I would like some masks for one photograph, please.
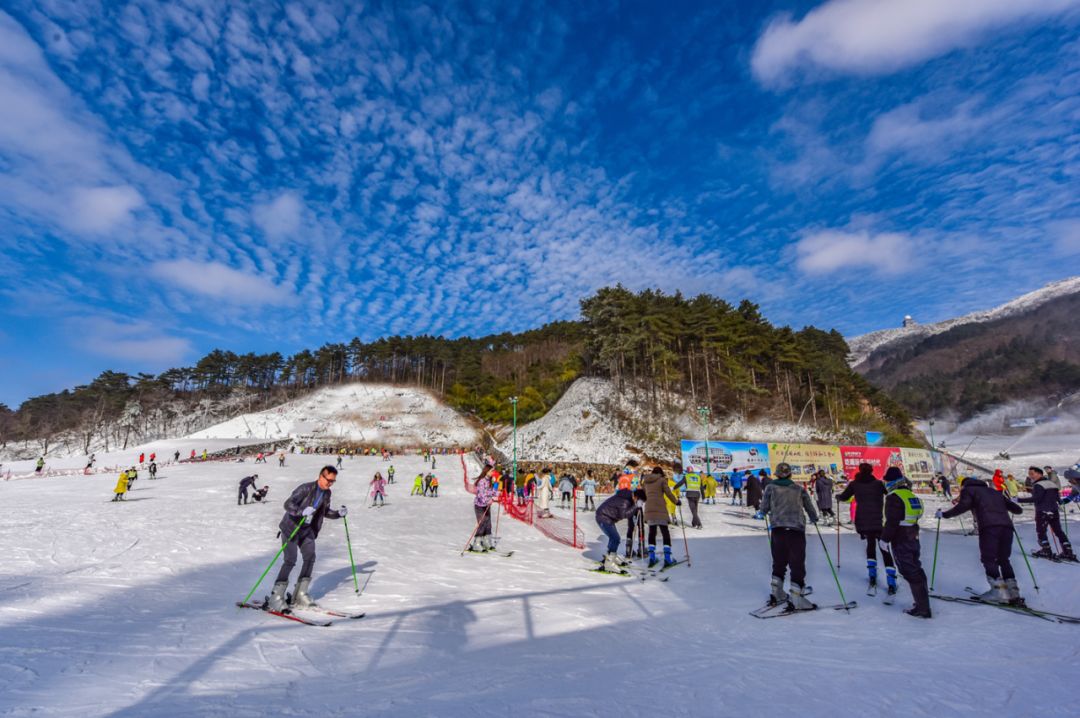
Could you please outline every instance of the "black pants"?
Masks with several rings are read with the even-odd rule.
[[[737,501],[741,503],[743,500],[742,488],[733,488],[732,498],[733,502]]]
[[[823,506],[819,505],[819,510],[823,516],[836,517],[830,505]]]
[[[687,494],[687,499],[692,516],[692,527],[698,528],[702,528],[702,523],[699,517],[698,512],[699,496]]]
[[[561,494],[561,498],[560,503],[571,503],[571,493],[564,490]]]
[[[805,531],[788,528],[773,528],[771,534],[772,575],[783,580],[786,570],[790,569],[792,584],[801,586],[805,585],[805,567],[806,545]]]
[[[860,537],[867,541],[866,551],[866,556],[868,560],[876,560],[878,547],[877,544],[881,537],[881,530],[860,533]],[[893,556],[887,551],[883,550],[881,551],[883,563],[887,567],[894,567]]]
[[[584,508],[588,510],[589,509],[595,510],[594,496],[590,495],[585,495],[584,500]]]
[[[982,528],[979,533],[980,559],[989,578],[1013,579],[1015,575],[1009,559],[1011,553],[1013,537],[1013,530],[1011,526],[991,526]]]
[[[1064,532],[1060,520],[1060,514],[1056,511],[1052,512],[1040,512],[1036,513],[1036,531],[1039,544],[1043,547],[1049,547],[1050,545],[1047,535],[1047,528],[1049,527],[1057,538],[1063,548],[1071,548],[1070,542]]]
[[[301,529],[297,536],[287,544],[283,556],[283,563],[277,577],[276,582],[287,582],[297,560],[298,550],[304,561],[298,578],[310,578],[312,574],[316,557],[314,535],[310,529]]]
[[[917,536],[909,538],[901,538],[893,541],[890,546],[900,574],[908,582],[915,604],[915,608],[921,612],[929,612],[930,608],[927,577],[922,567],[920,558],[921,550],[920,542]]]
[[[245,504],[248,502],[248,485],[244,485],[239,487],[238,500],[238,505],[242,503]]]
[[[659,528],[662,538],[664,547],[665,546],[671,547],[671,540],[669,526],[665,524],[650,524],[648,530],[648,546],[655,546],[657,530]]]
[[[474,513],[478,522],[478,526],[475,534],[476,538],[490,535],[492,530],[491,519],[491,505],[484,507],[474,505]]]

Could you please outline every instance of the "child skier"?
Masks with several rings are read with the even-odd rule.
[[[497,495],[488,473],[492,471],[492,465],[486,463],[475,483],[474,513],[477,523],[472,542],[470,544],[468,550],[476,552],[484,552],[495,548],[494,539],[491,534],[491,512],[492,504]]]
[[[385,503],[385,494],[386,482],[381,473],[377,471],[369,484],[372,488],[371,493],[371,506],[376,506],[376,501],[380,507]]]
[[[1014,528],[1009,514],[1022,514],[1022,508],[982,480],[971,476],[963,480],[957,505],[947,511],[937,510],[936,518],[951,518],[969,511],[977,518],[979,525],[978,535],[981,561],[985,570],[990,589],[979,596],[981,600],[1019,605],[1023,604],[1014,572],[1009,559],[1011,553]]]
[[[883,522],[884,501],[886,492],[884,484],[875,478],[871,464],[863,462],[859,464],[858,472],[855,477],[838,497],[838,501],[848,501],[855,498],[855,527],[861,539],[866,540],[866,553],[868,576],[868,592],[872,594],[877,590],[877,549],[881,548],[882,558],[885,565],[888,590],[890,596],[896,592],[896,571],[892,555],[882,546],[877,546],[881,538]]]
[[[1033,466],[1028,469],[1028,478],[1032,482],[1031,497],[1018,499],[1019,503],[1033,503],[1035,511],[1036,534],[1040,548],[1031,555],[1034,557],[1073,562],[1077,561],[1068,538],[1062,529],[1059,510],[1060,500],[1060,490],[1057,484],[1045,475],[1043,469]],[[1062,548],[1061,554],[1054,555],[1047,534],[1048,527],[1053,532]]]
[[[756,518],[771,517],[771,535],[772,573],[769,605],[776,605],[787,602],[793,610],[811,610],[817,607],[806,598],[805,579],[805,561],[806,547],[804,510],[811,523],[817,523],[818,516],[808,493],[791,479],[791,467],[786,463],[780,463],[776,468],[776,477],[765,489]],[[791,575],[789,593],[784,591],[784,577],[789,568]]]
[[[270,595],[267,600],[267,609],[274,611],[282,611],[289,607],[286,596],[290,574],[296,563],[298,552],[303,558],[301,570],[292,595],[292,606],[300,609],[317,607],[308,590],[315,561],[315,541],[321,529],[324,518],[338,519],[346,516],[347,510],[343,504],[338,510],[329,509],[332,495],[331,489],[337,478],[337,468],[328,465],[322,468],[316,481],[302,484],[295,489],[284,504],[285,512],[279,524],[280,538],[287,543],[283,555],[283,562]]]
[[[615,525],[618,521],[627,520],[632,526],[634,514],[645,505],[646,496],[644,490],[639,489],[632,493],[629,489],[616,490],[614,495],[603,502],[596,511],[595,515],[598,525],[607,538],[607,551],[600,567],[604,571],[619,573],[624,572],[623,566],[629,564],[629,544],[626,558],[619,557],[617,553],[620,542],[620,537]]]
[[[150,464],[149,462],[148,469],[151,480],[156,479],[157,471],[157,465],[155,460],[151,459]]]
[[[646,502],[644,508],[644,520],[648,525],[648,565],[653,568],[658,562],[656,555],[656,535],[659,528],[663,541],[664,567],[676,564],[671,555],[671,539],[669,527],[669,517],[666,503],[667,499],[677,506],[682,504],[672,491],[661,467],[655,467],[642,479],[642,485],[646,495]]]
[[[908,583],[915,604],[903,612],[914,617],[930,619],[932,615],[930,605],[927,577],[921,565],[918,522],[924,511],[920,500],[912,491],[910,482],[897,467],[888,467],[884,480],[887,493],[884,506],[885,522],[880,540],[888,544],[899,568],[900,573]]]
[[[587,470],[585,479],[582,482],[582,486],[584,498],[584,504],[583,511],[587,511],[591,510],[596,511],[594,500],[596,489],[596,483],[591,470]]]
[[[438,497],[439,480],[436,475],[431,475],[431,492],[432,497]]]
[[[253,493],[253,500],[256,502],[261,502],[265,501],[268,493],[269,486],[264,486]]]

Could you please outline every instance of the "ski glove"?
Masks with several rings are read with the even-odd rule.
[[[315,511],[314,507],[309,506],[304,509],[301,514],[302,518],[306,520],[310,520],[310,518],[314,515]]]
[[[940,509],[938,509],[935,514],[935,518],[939,519],[943,518],[943,511]]]
[[[753,518],[758,520],[762,520],[765,518],[765,514],[763,512],[759,511],[753,515]]]
[[[681,499],[677,499],[675,502],[676,507],[677,506],[681,506]]]
[[[340,517],[345,517],[347,514],[347,508],[344,504],[338,509],[338,513]]]

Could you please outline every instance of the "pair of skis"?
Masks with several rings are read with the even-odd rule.
[[[841,610],[848,611],[857,607],[857,602],[849,601],[851,602],[825,606],[816,606],[812,609],[795,610],[789,602],[773,604],[767,604],[763,607],[749,612],[753,617],[765,619],[810,613],[823,610]]]
[[[663,575],[670,568],[687,563],[686,558],[660,567],[644,568],[630,564],[623,566],[620,571],[610,571],[604,568],[602,564],[598,567],[589,570],[595,573],[627,577],[636,577],[643,582],[651,578],[664,582],[668,581],[671,576]]]
[[[981,595],[974,589],[966,586],[965,591],[970,595],[962,597],[940,594],[931,594],[932,597],[940,600],[971,605],[983,605],[997,608],[1019,614],[1026,615],[1057,623],[1080,624],[1080,617],[1056,613],[1030,607],[1024,604],[1016,605],[983,600],[977,596]]]
[[[894,589],[888,592],[883,602],[884,605],[893,605],[895,602],[897,591],[898,590]],[[869,583],[867,590],[866,595],[870,597],[876,597],[877,593],[877,583]]]
[[[504,552],[493,549],[479,551],[470,549],[465,551],[465,555],[491,555],[504,558],[508,558],[515,554],[513,550]]]
[[[332,618],[342,618],[352,620],[362,619],[367,613],[350,613],[319,607],[310,607],[299,610],[308,613],[315,613],[330,617],[326,619],[314,619],[298,615],[290,609],[279,611],[270,610],[265,603],[259,604],[248,602],[236,602],[237,607],[253,609],[272,615],[306,625],[324,627],[332,625]]]

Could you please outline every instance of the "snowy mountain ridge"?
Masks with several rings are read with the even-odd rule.
[[[920,339],[942,333],[961,325],[986,322],[1027,313],[1058,297],[1080,292],[1080,275],[1051,283],[1042,288],[1025,294],[995,308],[977,311],[955,318],[929,324],[915,324],[911,326],[879,330],[847,339],[850,350],[849,364],[856,369],[876,351],[887,347],[899,341]]]

